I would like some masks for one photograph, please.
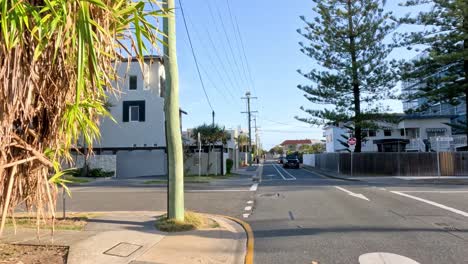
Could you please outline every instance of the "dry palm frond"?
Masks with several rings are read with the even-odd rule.
[[[63,160],[71,161],[70,152],[78,138],[82,137],[89,148],[100,135],[98,126],[99,118],[109,114],[106,108],[107,101],[105,87],[111,87],[116,77],[114,62],[127,55],[136,55],[141,62],[149,46],[157,46],[160,42],[158,38],[159,32],[155,22],[157,18],[165,14],[156,0],[135,1],[121,0],[0,0],[0,212],[2,219],[0,227],[0,235],[3,230],[6,214],[21,204],[37,214],[38,223],[45,218],[55,219],[55,204],[57,193],[57,185],[64,185],[66,181],[61,179],[62,174],[60,165]]]

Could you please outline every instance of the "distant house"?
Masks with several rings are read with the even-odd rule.
[[[226,129],[226,131],[229,135],[229,137],[226,141],[226,145],[219,141],[212,146],[202,146],[202,153],[207,153],[203,155],[210,155],[210,163],[214,163],[209,172],[206,172],[204,166],[202,166],[203,173],[213,174],[216,173],[220,174],[226,172],[225,168],[226,166],[226,159],[230,159],[233,160],[233,169],[237,169],[240,163],[246,162],[247,157],[245,153],[242,153],[237,140],[238,136],[243,133],[242,129],[239,128],[235,129]],[[193,133],[193,129],[188,129],[182,132],[182,135],[185,146],[189,148],[191,153],[198,153],[199,149],[198,142],[194,139],[197,137]],[[189,169],[189,173],[195,173],[198,169],[198,159],[196,155],[186,161],[185,167]],[[207,161],[202,160],[202,164]]]
[[[283,141],[280,145],[283,149],[284,153],[291,152],[299,151],[302,145],[308,145],[310,146],[316,144],[321,144],[323,143],[319,140],[303,139],[299,140],[287,140]]]
[[[452,141],[449,141],[452,134],[451,127],[446,123],[450,123],[451,116],[431,115],[420,116],[422,115],[402,115],[397,123],[390,123],[378,122],[379,129],[370,129],[364,130],[365,138],[362,144],[362,152],[376,152],[380,151],[387,152],[396,152],[400,151],[413,152],[443,151],[452,150],[456,147]],[[339,126],[328,126],[324,128],[324,135],[326,139],[326,152],[344,152],[348,149],[339,141],[347,141],[343,136],[349,137],[351,133],[346,127],[346,123]],[[441,138],[445,140],[436,140]]]

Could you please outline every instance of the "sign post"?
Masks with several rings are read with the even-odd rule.
[[[198,157],[199,155],[198,159],[198,163],[199,169],[198,175],[200,178],[201,174],[201,136],[199,132],[198,135],[198,142],[199,146]]]
[[[353,174],[353,153],[355,149],[356,142],[356,138],[352,137],[351,136],[348,140],[348,145],[351,152],[351,156],[350,167],[351,172],[350,173],[352,178]]]

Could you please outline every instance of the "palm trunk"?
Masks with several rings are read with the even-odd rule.
[[[164,48],[165,59],[166,81],[165,114],[167,128],[167,132],[166,136],[167,140],[168,169],[169,181],[169,187],[168,218],[175,219],[179,221],[184,221],[184,181],[183,156],[182,137],[180,129],[179,104],[179,86],[178,69],[176,47],[176,32],[175,9],[175,0],[167,0],[164,4],[165,9],[169,11],[168,15],[164,20],[165,43]]]
[[[356,48],[353,22],[352,17],[353,17],[351,0],[347,0],[348,12],[348,24],[350,44],[350,48],[352,67],[352,83],[353,87],[354,107],[354,113],[355,111],[354,120],[354,124],[355,130],[354,130],[356,141],[355,152],[361,152],[362,146],[362,131],[360,121],[360,116],[361,112],[360,105],[360,89],[359,85],[357,63]]]

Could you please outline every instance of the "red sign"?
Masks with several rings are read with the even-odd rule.
[[[352,146],[356,144],[356,138],[352,137],[348,139],[348,145]]]

